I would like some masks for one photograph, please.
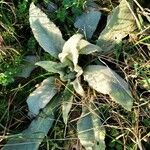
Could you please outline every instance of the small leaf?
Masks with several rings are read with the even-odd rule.
[[[46,79],[45,79],[37,89],[30,94],[27,100],[27,102],[29,110],[29,114],[30,116],[37,115],[39,113],[40,109],[44,108],[57,92],[57,89],[55,83],[55,79],[54,77],[50,77]]]
[[[94,10],[87,12],[82,14],[81,16],[77,17],[75,22],[74,25],[74,26],[80,30],[82,34],[85,34],[85,37],[89,39],[91,38],[93,34],[96,29],[101,16],[101,13],[98,11],[92,11]]]
[[[131,11],[133,8],[133,2],[128,2],[125,0],[121,0],[120,5],[116,7],[108,17],[107,25],[101,33],[97,41],[97,45],[101,47],[101,48],[104,52],[108,53],[114,50],[115,47],[121,42],[122,42],[122,39],[128,35],[129,34],[130,34],[137,29],[136,22],[134,17]]]
[[[39,146],[43,140],[44,138],[47,134],[50,128],[51,128],[54,121],[54,113],[59,105],[60,105],[58,97],[55,97],[39,114],[31,123],[28,128],[21,133],[21,134],[14,136],[8,140],[7,144],[1,149],[4,150],[38,150]]]
[[[83,36],[80,34],[76,34],[74,35],[70,38],[69,39],[64,45],[62,52],[62,53],[59,54],[59,58],[61,62],[70,66],[70,64],[68,64],[68,60],[72,62],[74,66],[74,71],[78,72],[76,71],[78,71],[77,66],[79,54],[77,47],[77,46],[79,42],[82,38]]]
[[[58,58],[58,55],[63,47],[63,46],[65,42],[62,37],[62,35],[60,31],[53,22],[49,20],[45,14],[37,7],[32,3],[31,2],[29,13],[29,17],[30,25],[32,29],[34,36],[39,43],[42,48],[47,52],[51,54],[53,57]]]
[[[73,89],[72,85],[67,85],[63,93],[62,98],[62,111],[63,119],[66,126],[67,124],[68,118],[69,116],[68,115],[72,106],[74,94],[73,96]]]
[[[29,55],[24,58],[24,62],[21,66],[21,72],[15,76],[19,77],[23,77],[25,78],[29,77],[31,72],[36,68],[35,63],[39,60],[36,56],[32,55]]]
[[[130,91],[128,87],[128,85],[119,75],[109,68],[101,65],[91,65],[87,67],[86,68],[84,72],[84,80],[88,82],[91,87],[97,91],[104,94],[108,94],[112,99],[113,100],[123,106],[126,110],[130,111],[132,107],[133,103],[133,98],[131,95]]]
[[[81,84],[80,83],[78,76],[74,81],[69,84],[72,84],[74,89],[76,92],[76,94],[77,92],[80,96],[85,97],[85,93],[83,89]]]
[[[49,72],[54,73],[58,73],[60,76],[60,78],[63,78],[64,74],[64,69],[66,66],[64,64],[51,61],[40,61],[35,64],[36,65],[37,65],[43,68]]]
[[[100,47],[96,45],[92,44],[87,41],[83,39],[81,39],[78,45],[79,53],[82,54],[88,55],[89,54],[96,52],[101,52],[102,51]]]
[[[80,118],[77,123],[78,138],[80,139],[80,143],[84,146],[86,150],[105,150],[105,141],[104,143],[105,135],[105,130],[102,124],[98,115],[95,111],[91,105],[88,105],[89,109],[87,107],[83,106],[82,109],[82,113]]]

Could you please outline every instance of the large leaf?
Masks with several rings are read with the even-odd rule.
[[[78,72],[79,66],[77,65],[78,61],[79,53],[77,47],[77,46],[79,42],[82,38],[83,36],[80,34],[76,34],[74,35],[68,39],[68,40],[64,45],[62,52],[62,53],[59,54],[59,58],[61,62],[66,64],[71,65],[67,62],[71,62],[73,63],[74,71]]]
[[[33,55],[29,55],[24,58],[24,63],[20,66],[21,72],[15,76],[19,77],[23,77],[25,78],[29,77],[31,72],[36,68],[35,64],[38,60],[39,62],[39,58]]]
[[[108,53],[111,51],[113,51],[116,46],[121,43],[122,39],[127,36],[127,35],[132,33],[132,32],[136,30],[136,24],[135,19],[131,11],[133,7],[133,2],[128,2],[125,0],[121,0],[120,5],[116,7],[108,17],[107,24],[105,28],[101,33],[97,41],[97,45],[101,47],[104,52]]]
[[[101,52],[102,50],[99,46],[92,44],[89,42],[83,39],[81,39],[78,44],[79,53],[81,54],[85,54],[86,55],[91,54],[95,52]]]
[[[66,87],[63,93],[62,98],[62,114],[65,125],[67,125],[67,122],[69,117],[69,113],[73,103],[74,93],[73,94],[73,89],[72,85],[68,84],[67,86],[66,84]]]
[[[101,13],[98,11],[92,11],[94,10],[87,12],[82,14],[82,15],[77,17],[75,22],[74,25],[75,27],[79,29],[82,34],[86,34],[84,35],[89,39],[91,38],[93,34],[96,29],[101,16]]]
[[[55,97],[39,114],[31,123],[28,128],[21,133],[21,134],[14,136],[8,140],[8,141],[4,147],[3,146],[2,150],[38,150],[39,146],[43,140],[44,138],[47,134],[50,128],[51,128],[54,121],[54,113],[59,105],[60,105],[59,100],[61,100],[57,97]]]
[[[99,92],[104,94],[108,94],[112,99],[113,100],[123,106],[125,109],[130,111],[132,107],[133,103],[133,99],[131,95],[130,91],[128,87],[128,85],[119,75],[109,68],[101,65],[91,65],[87,67],[86,68],[84,72],[84,80],[86,80],[92,88]]]
[[[31,2],[29,13],[29,17],[30,25],[32,29],[34,36],[39,43],[42,48],[47,52],[51,54],[53,57],[57,58],[59,53],[60,53],[62,49],[65,42],[62,37],[62,35],[60,31],[53,22],[49,20],[45,14],[37,7],[32,3]]]
[[[60,76],[60,78],[63,78],[65,72],[64,71],[66,66],[64,64],[51,61],[40,61],[35,64],[36,65],[37,65],[43,68],[47,71],[53,73],[58,73]]]
[[[96,29],[98,24],[101,17],[101,14],[99,10],[99,6],[92,0],[87,0],[85,4],[84,10],[85,12],[81,15],[77,17],[75,22],[74,25],[77,29],[78,28],[80,33],[84,34],[87,39],[91,39]]]
[[[80,139],[80,143],[84,146],[86,150],[105,150],[105,141],[104,143],[105,135],[105,131],[104,127],[103,127],[99,117],[94,108],[95,107],[91,107],[91,105],[86,106],[88,107],[83,106],[82,111],[81,117],[77,123],[77,130],[78,138]]]
[[[57,88],[55,84],[55,79],[54,77],[50,77],[46,79],[45,79],[37,89],[30,94],[27,100],[27,102],[29,110],[29,114],[30,116],[37,115],[39,113],[40,109],[44,108],[57,92]]]

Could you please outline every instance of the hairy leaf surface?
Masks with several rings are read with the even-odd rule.
[[[79,49],[78,51],[77,46],[79,42],[82,38],[83,36],[80,34],[76,34],[74,35],[68,39],[64,45],[62,52],[62,53],[59,54],[59,58],[61,62],[69,65],[70,67],[70,64],[68,64],[68,61],[71,61],[73,63],[74,71],[78,72],[78,66],[77,66],[79,54]]]
[[[67,86],[66,84],[66,87],[63,93],[62,98],[62,111],[63,119],[66,126],[67,124],[67,120],[68,122],[69,115],[68,115],[72,106],[74,95],[73,96],[74,92],[73,94],[73,89],[72,85],[68,84]]]
[[[74,86],[73,87],[77,94],[78,94],[83,97],[85,97],[85,91],[83,89],[81,84],[79,80],[81,80],[77,77],[73,82],[70,83]]]
[[[40,109],[44,108],[57,92],[57,89],[55,83],[55,79],[54,77],[50,77],[44,80],[43,81],[36,90],[31,93],[28,98],[27,101],[28,106],[29,110],[29,114],[30,116],[34,116],[35,114],[35,116],[39,113]]]
[[[64,74],[64,69],[66,66],[64,64],[51,61],[40,61],[35,64],[36,65],[37,65],[43,68],[47,71],[53,73],[58,73],[60,76],[60,78],[63,78]]]
[[[104,143],[105,135],[105,130],[102,124],[98,115],[95,111],[93,107],[91,107],[91,105],[86,106],[88,107],[83,106],[82,109],[82,113],[80,118],[78,122],[77,123],[78,138],[79,138],[81,143],[85,148],[87,150],[105,150],[105,141]]]
[[[29,55],[24,58],[24,62],[21,66],[20,69],[21,67],[21,72],[15,76],[19,77],[23,77],[25,78],[29,77],[31,72],[36,68],[35,64],[38,60],[39,62],[39,58],[34,55]]]
[[[81,54],[85,54],[86,55],[91,54],[95,52],[101,52],[102,51],[100,47],[89,42],[83,39],[82,38],[78,44],[79,53]]]
[[[3,150],[38,150],[39,146],[43,140],[44,138],[47,134],[50,128],[51,128],[54,121],[54,113],[59,105],[60,105],[58,97],[55,97],[39,114],[31,123],[27,129],[22,132],[22,133],[11,138],[10,138],[6,144],[2,149]]]
[[[101,16],[101,13],[98,11],[91,11],[84,13],[80,16],[77,17],[75,22],[74,25],[75,27],[79,29],[82,34],[85,34],[85,37],[89,38],[88,39],[92,38],[92,36],[94,32],[95,31]]]
[[[128,87],[128,85],[119,75],[109,68],[101,65],[91,65],[87,67],[84,72],[84,80],[88,82],[91,87],[97,91],[104,94],[108,94],[112,99],[113,100],[123,106],[125,109],[130,111],[132,107],[133,103],[133,99],[131,95],[130,91]]]
[[[56,58],[58,58],[58,55],[61,51],[65,42],[62,37],[62,35],[60,31],[53,22],[49,20],[45,13],[44,13],[37,7],[32,3],[31,2],[29,13],[29,17],[30,25],[32,29],[34,36],[42,48],[51,55]]]
[[[136,25],[135,19],[131,11],[133,7],[133,2],[128,2],[125,0],[121,0],[120,5],[116,7],[108,17],[107,24],[105,28],[101,33],[97,41],[97,45],[101,47],[101,48],[104,52],[108,53],[114,50],[113,48],[115,48],[122,40],[125,37],[129,34],[136,30],[137,26]]]

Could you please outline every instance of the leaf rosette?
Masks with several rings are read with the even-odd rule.
[[[105,66],[101,65],[90,65],[83,68],[77,64],[80,56],[81,55],[86,55],[91,54],[97,52],[102,53],[102,48],[96,45],[92,44],[84,39],[83,35],[78,33],[70,37],[66,42],[63,38],[61,32],[57,26],[51,21],[48,18],[41,10],[32,3],[31,2],[29,13],[29,19],[31,28],[35,38],[43,49],[58,61],[40,61],[34,64],[43,68],[48,72],[52,73],[50,77],[46,79],[41,83],[37,89],[30,94],[27,100],[29,111],[29,115],[32,117],[37,117],[31,123],[27,129],[21,133],[21,138],[19,137],[9,139],[7,144],[4,146],[3,150],[8,150],[12,149],[19,150],[24,150],[28,149],[37,150],[43,139],[47,134],[49,130],[52,126],[54,121],[54,114],[60,105],[62,109],[62,114],[64,122],[67,125],[68,120],[74,97],[75,91],[82,98],[80,99],[87,97],[81,83],[81,75],[84,79],[87,83],[88,81],[89,86],[98,92],[109,95],[112,100],[113,100],[129,111],[131,110],[133,103],[133,99],[129,90],[128,85],[119,75],[109,68]],[[90,102],[87,107],[83,105],[82,108],[82,113],[79,119],[77,124],[78,136],[82,145],[88,150],[105,149],[105,130],[103,124],[97,115],[97,111]],[[56,85],[56,80],[61,81],[65,86],[61,92],[58,89]],[[90,137],[91,141],[89,142],[87,137]],[[31,138],[33,140],[28,140]]]

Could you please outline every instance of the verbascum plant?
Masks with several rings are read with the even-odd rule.
[[[86,97],[86,93],[83,87],[83,83],[81,81],[81,77],[87,82],[89,86],[98,92],[104,94],[108,94],[112,100],[121,105],[125,109],[129,111],[131,110],[133,103],[133,98],[128,87],[128,84],[116,73],[107,66],[101,65],[88,65],[83,67],[78,64],[79,57],[84,54],[84,55],[88,55],[93,53],[102,51],[100,47],[96,45],[92,44],[85,40],[81,34],[76,34],[71,37],[66,41],[62,38],[61,32],[59,29],[53,22],[48,19],[46,15],[37,7],[32,3],[30,7],[29,14],[30,25],[32,29],[34,36],[42,48],[48,53],[55,58],[56,61],[40,61],[34,64],[43,68],[47,71],[51,73],[50,77],[49,77],[42,82],[37,89],[30,94],[27,100],[29,111],[29,117],[35,117],[31,123],[28,128],[12,138],[8,139],[7,144],[3,148],[3,150],[37,150],[44,138],[52,127],[55,119],[55,112],[57,111],[58,107],[62,109],[63,122],[67,125],[68,121],[68,115],[72,106],[75,94],[80,96],[81,101]],[[95,105],[93,105],[93,101],[89,102],[85,105],[83,101],[82,109],[82,113],[77,123],[77,134],[81,144],[87,150],[104,150],[106,146],[105,145],[105,129],[101,119],[98,115],[98,111]],[[63,85],[61,91],[56,83],[59,80]]]

